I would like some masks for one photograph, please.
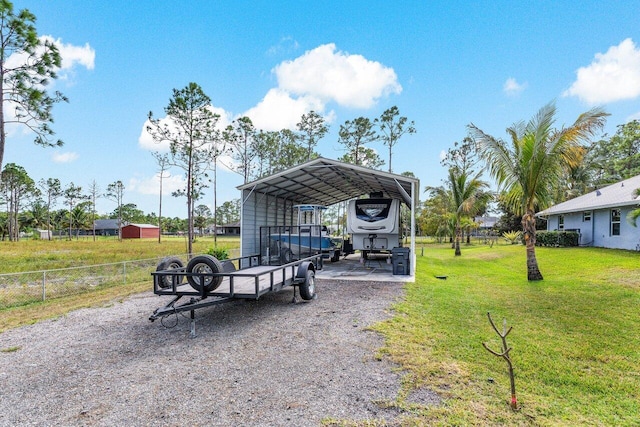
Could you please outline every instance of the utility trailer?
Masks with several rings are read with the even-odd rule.
[[[195,309],[228,302],[239,299],[258,299],[265,294],[279,291],[288,286],[294,286],[293,302],[297,302],[296,287],[303,300],[311,300],[316,298],[315,289],[315,270],[322,267],[322,254],[318,253],[299,260],[280,265],[264,265],[259,262],[265,258],[259,255],[248,256],[221,261],[211,255],[202,255],[192,258],[185,268],[180,259],[173,257],[163,259],[158,265],[156,271],[151,273],[153,277],[153,292],[159,296],[169,295],[174,297],[168,304],[155,310],[149,318],[150,322],[181,312],[189,311],[191,319],[191,338],[195,337]],[[177,304],[183,297],[188,297],[189,301]]]

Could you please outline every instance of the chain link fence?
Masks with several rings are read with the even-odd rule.
[[[152,281],[151,272],[155,271],[158,264],[163,257],[96,265],[26,272],[0,274],[0,309],[67,296],[74,295],[115,286],[148,281],[150,291],[152,287]],[[187,255],[178,256],[186,265]],[[228,255],[232,257],[237,256],[234,251]]]

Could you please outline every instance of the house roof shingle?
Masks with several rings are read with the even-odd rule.
[[[544,216],[599,209],[603,209],[626,206],[640,205],[640,196],[636,196],[636,191],[640,186],[640,175],[638,175],[575,198],[553,206],[536,214],[536,216]]]

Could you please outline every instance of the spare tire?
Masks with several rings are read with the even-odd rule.
[[[178,269],[185,267],[182,262],[179,258],[175,257],[166,257],[161,260],[157,266],[156,271],[162,271]],[[172,283],[174,275],[161,275],[159,277],[158,284],[160,288],[167,288],[172,287]],[[183,280],[184,276],[180,275],[177,275],[176,280],[176,284],[181,284]]]
[[[210,255],[201,255],[193,258],[188,262],[186,269],[186,273],[201,274],[204,276],[187,276],[187,279],[192,288],[200,292],[210,292],[216,289],[222,281],[222,276],[210,276],[210,274],[216,274],[223,271],[223,267],[218,259]]]

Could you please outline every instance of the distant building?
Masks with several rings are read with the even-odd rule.
[[[640,175],[633,177],[602,188],[551,207],[535,215],[547,220],[547,231],[577,231],[580,236],[579,245],[634,250],[640,250],[640,226],[635,227],[626,220],[627,215],[633,210],[640,207],[640,196],[636,196],[636,191],[640,186]]]
[[[145,224],[129,224],[122,227],[122,239],[148,238],[158,238],[160,233],[159,227],[155,225]]]
[[[479,216],[474,218],[474,222],[478,225],[478,229],[481,230],[489,230],[494,229],[499,219],[498,217],[491,217],[483,216],[481,217]]]
[[[50,230],[37,229],[38,235],[39,233],[39,238],[43,240],[50,240],[52,236],[52,234]]]
[[[213,224],[211,224],[205,228],[205,234],[213,234],[214,232],[218,235],[239,236],[240,234],[240,222],[235,222],[237,223],[232,223],[224,225],[217,226]]]
[[[102,219],[100,220],[95,220],[94,222],[96,235],[109,236],[118,236],[118,219]]]

